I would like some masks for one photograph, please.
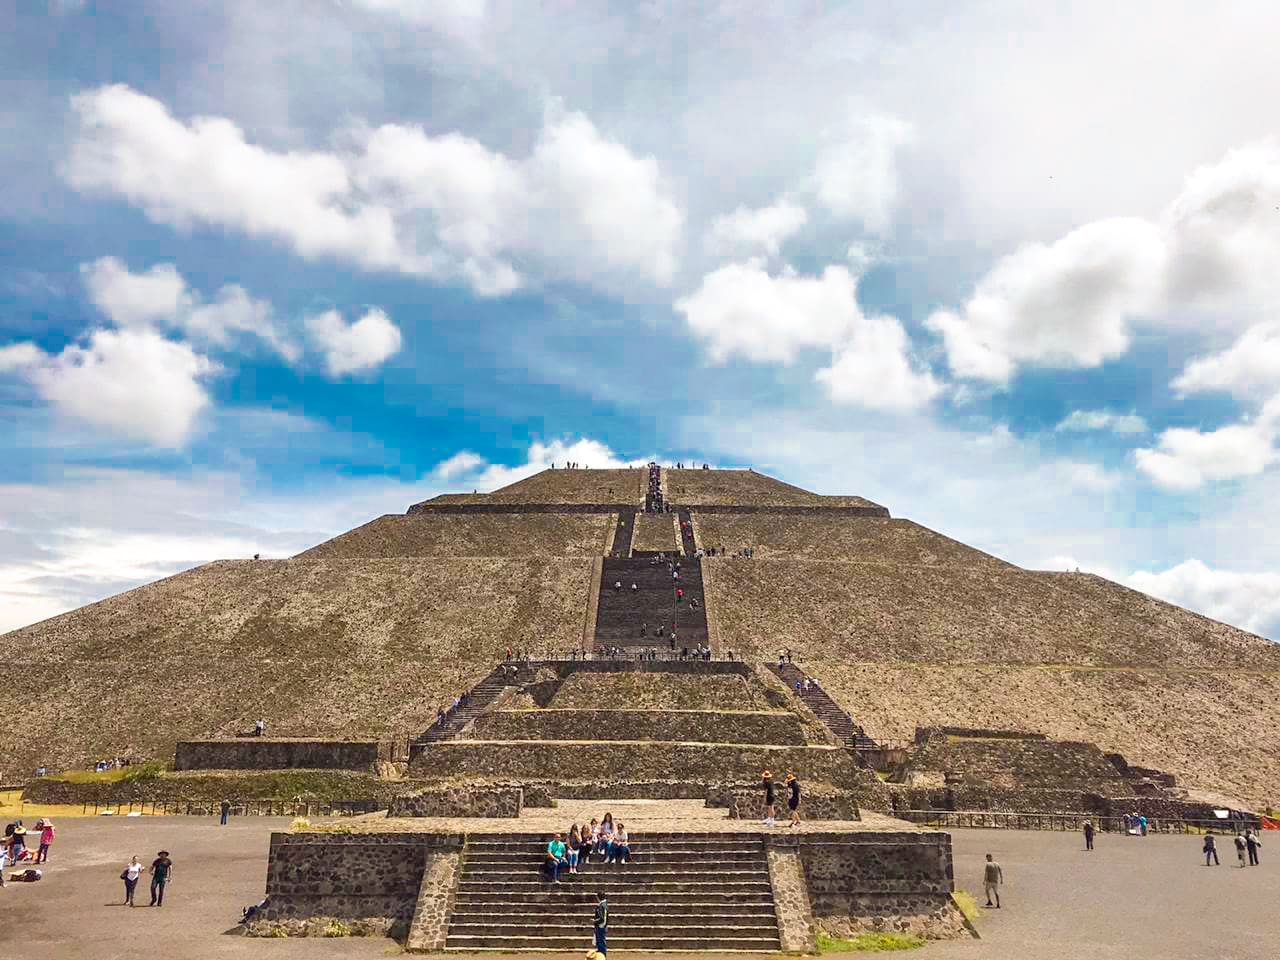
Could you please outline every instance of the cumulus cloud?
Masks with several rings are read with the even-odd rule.
[[[91,335],[86,345],[68,345],[59,355],[42,355],[24,371],[42,397],[61,415],[164,447],[180,447],[190,435],[200,414],[210,405],[205,383],[219,368],[184,344],[175,343],[150,330],[98,330]]]
[[[748,256],[759,253],[777,257],[784,242],[799,231],[809,219],[804,208],[784,198],[776,203],[766,207],[752,208],[740,205],[733,212],[716,218],[708,229],[704,246],[714,254],[724,256]]]
[[[1280,385],[1280,323],[1263,323],[1251,327],[1228,349],[1193,360],[1173,383],[1173,387],[1182,393],[1220,390],[1244,397],[1250,397],[1262,391],[1272,392]]]
[[[43,358],[45,353],[32,343],[19,343],[0,348],[0,373],[5,373],[24,370],[36,366]]]
[[[249,142],[234,122],[216,117],[175,118],[161,102],[120,84],[89,91],[72,98],[79,129],[65,173],[73,187],[123,196],[154,221],[178,227],[219,226],[282,242],[306,258],[331,257],[374,271],[395,271],[466,283],[482,295],[504,295],[522,284],[517,262],[541,265],[554,274],[619,282],[629,277],[665,285],[673,274],[684,215],[669,196],[654,158],[638,156],[601,135],[586,116],[551,105],[531,155],[512,160],[459,133],[430,137],[421,128],[394,124],[349,133],[351,149],[343,151],[275,151]]]
[[[655,458],[643,458],[629,461],[620,457],[605,444],[589,438],[573,440],[561,438],[547,442],[536,441],[531,444],[526,461],[515,466],[491,463],[472,451],[461,451],[439,464],[432,472],[432,476],[441,481],[450,481],[486,493],[519,481],[556,465],[562,467],[569,462],[574,462],[585,468],[598,469],[614,469],[642,466]]]
[[[1055,426],[1055,432],[1076,432],[1109,431],[1119,435],[1132,435],[1145,433],[1149,429],[1145,419],[1135,414],[1118,414],[1110,411],[1100,410],[1089,411],[1075,410]]]
[[[803,348],[825,347],[832,350],[832,364],[815,375],[835,401],[888,410],[911,410],[925,405],[942,389],[935,379],[911,360],[908,339],[899,321],[889,316],[865,317],[857,301],[855,277],[843,266],[827,266],[821,275],[802,275],[789,266],[771,275],[759,260],[725,265],[704,276],[698,289],[675,303],[675,309],[684,315],[692,333],[706,343],[712,363],[724,363],[737,353],[754,362],[792,363]]]
[[[880,233],[888,227],[899,190],[896,162],[897,151],[910,140],[911,126],[895,117],[873,115],[857,119],[848,133],[838,141],[822,148],[817,157],[811,185],[818,201],[836,216],[858,220],[869,232]]]
[[[312,341],[324,354],[327,368],[331,375],[339,377],[368,371],[379,366],[400,349],[401,333],[384,311],[375,308],[369,310],[355,322],[348,324],[336,309],[306,318],[306,329]]]
[[[242,336],[260,339],[286,360],[295,362],[300,354],[299,349],[278,327],[271,303],[251,297],[239,284],[223,285],[212,302],[204,302],[198,293],[190,289],[173,264],[158,264],[141,273],[133,273],[116,257],[104,257],[81,268],[91,301],[117,326],[123,329],[146,329],[163,327],[181,332],[203,345],[226,348]]]
[[[1280,637],[1280,573],[1235,571],[1211,568],[1197,559],[1190,559],[1161,572],[1136,571],[1126,579],[1129,585],[1153,596],[1202,613],[1212,618],[1272,637]]]
[[[1280,428],[1280,396],[1267,403],[1260,415],[1250,422],[1229,425],[1208,432],[1188,427],[1169,429],[1159,435],[1157,447],[1135,450],[1137,468],[1159,486],[1175,490],[1192,490],[1209,481],[1258,475],[1280,458],[1276,443]]]
[[[1159,219],[1118,218],[1088,223],[1051,244],[1028,244],[996,263],[961,309],[937,311],[927,324],[942,335],[951,367],[958,376],[1003,383],[1023,364],[1053,367],[1095,367],[1127,351],[1133,321],[1178,307],[1220,308],[1227,305],[1257,308],[1276,301],[1280,282],[1273,266],[1280,254],[1280,232],[1274,229],[1274,211],[1280,207],[1280,148],[1272,141],[1231,151],[1218,163],[1195,170]]]

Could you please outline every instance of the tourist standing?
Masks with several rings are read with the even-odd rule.
[[[220,825],[227,825],[231,808],[229,800],[225,799],[221,801],[220,808]]]
[[[1258,851],[1261,845],[1261,840],[1259,835],[1251,830],[1246,830],[1245,837],[1250,865],[1259,865]]]
[[[151,906],[163,906],[163,900],[165,889],[173,874],[173,864],[167,850],[160,850],[149,869],[151,877],[150,891],[151,897]]]
[[[1095,830],[1091,820],[1085,819],[1083,826],[1083,832],[1087,851],[1092,851],[1094,848],[1094,838]]]
[[[1239,865],[1242,869],[1247,866],[1246,859],[1246,853],[1247,845],[1243,835],[1237,834],[1233,841],[1237,851]]]
[[[992,898],[994,897],[994,907],[998,909],[1000,905],[999,887],[1003,884],[1003,874],[1001,866],[995,861],[992,854],[987,853],[984,868],[984,889],[987,899],[986,906],[993,907]]]
[[[55,832],[51,819],[43,818],[35,824],[40,831],[39,844],[36,861],[38,863],[47,863],[49,848],[54,840]]]
[[[609,918],[609,911],[607,899],[601,891],[596,893],[596,904],[593,919],[595,946],[596,951],[602,956],[607,957],[607,930]]]
[[[775,822],[775,787],[772,775],[769,770],[764,770],[762,774],[762,783],[764,794],[764,816],[761,822],[767,826],[773,826]]]
[[[125,885],[125,904],[131,907],[135,906],[134,898],[136,885],[143,868],[143,866],[135,854],[121,873],[121,877]]]
[[[799,779],[792,772],[788,772],[785,782],[789,792],[787,803],[790,813],[790,827],[798,827],[800,823],[799,809],[801,794],[801,787]]]
[[[1216,847],[1216,840],[1213,833],[1209,832],[1205,836],[1202,849],[1205,856],[1205,862],[1206,866],[1210,866],[1210,859],[1212,859],[1214,865],[1220,865],[1220,861],[1218,855]]]

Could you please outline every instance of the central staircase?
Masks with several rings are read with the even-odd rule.
[[[597,647],[619,647],[630,652],[654,647],[661,656],[670,653],[669,633],[673,622],[677,625],[677,649],[707,643],[708,637],[701,564],[697,558],[684,557],[680,561],[680,580],[673,580],[667,564],[650,562],[652,558],[604,559],[597,610],[595,641]],[[667,637],[657,639],[655,631],[661,625],[667,630]],[[678,604],[674,596],[677,586],[684,590],[683,598]],[[639,630],[647,625],[647,634],[642,637]],[[696,610],[690,605],[693,599],[699,603]],[[632,582],[636,584],[637,591],[630,590]],[[621,589],[615,588],[615,583],[621,583]]]
[[[542,870],[548,836],[531,834],[471,835],[467,840],[447,938],[449,950],[586,950],[592,943],[592,919],[596,892],[605,893],[610,905],[609,948],[655,950],[780,951],[780,944],[766,852],[761,835],[746,833],[631,833],[632,862],[612,865],[593,860],[575,876],[562,872],[560,884],[551,884]]]

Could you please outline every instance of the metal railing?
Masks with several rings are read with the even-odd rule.
[[[890,815],[920,825],[941,828],[968,828],[1080,832],[1085,820],[1090,820],[1099,832],[1126,833],[1126,825],[1124,817],[1100,816],[1086,812],[1072,813],[1026,813],[994,811],[897,810]],[[1258,829],[1259,823],[1252,819],[1192,819],[1148,817],[1148,833],[1175,834],[1238,833],[1248,829]]]

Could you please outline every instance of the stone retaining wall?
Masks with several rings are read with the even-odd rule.
[[[803,786],[799,811],[801,818],[805,820],[839,820],[856,821],[861,819],[857,801],[853,791]],[[751,819],[761,817],[763,809],[763,790],[760,785],[709,790],[706,805],[710,807],[728,806],[730,819]],[[777,797],[777,818],[782,822],[791,816],[786,803],[787,792],[783,783],[779,783]]]
[[[544,709],[540,710],[499,710],[477,716],[466,735],[468,739],[489,740],[527,740],[674,741],[747,744],[805,745],[805,732],[794,714],[779,712],[748,711],[650,710]]]
[[[360,740],[276,739],[252,737],[223,740],[179,741],[176,746],[175,770],[273,770],[297,768],[308,769],[340,769],[372,772],[380,761],[390,762],[393,758],[393,745],[390,741]]]
[[[451,786],[446,788],[423,790],[395,797],[390,804],[388,817],[451,817],[514,818],[520,815],[523,804],[523,791],[519,788],[493,788],[473,786]]]
[[[618,741],[605,747],[593,742],[533,741],[475,741],[455,740],[411,745],[410,774],[415,778],[436,780],[457,777],[527,780],[539,782],[575,779],[586,770],[602,780],[648,781],[664,779],[674,774],[683,779],[707,783],[750,782],[763,770],[794,771],[801,779],[852,787],[866,778],[849,751],[836,747],[771,746]]]

